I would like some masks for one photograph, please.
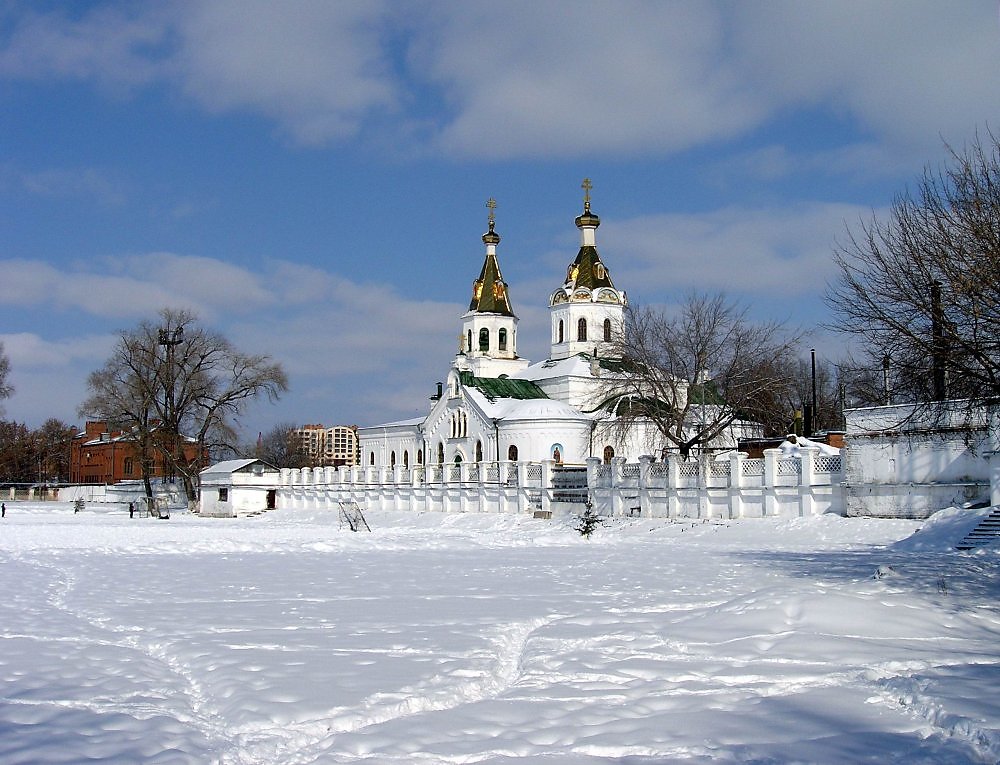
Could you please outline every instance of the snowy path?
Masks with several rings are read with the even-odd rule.
[[[16,504],[0,529],[4,592],[0,600],[0,763],[114,762],[175,763],[506,763],[819,762],[994,763],[1000,760],[1000,574],[995,550],[971,555],[883,547],[910,534],[917,524],[831,518],[690,525],[642,522],[602,530],[589,543],[557,523],[487,516],[375,516],[371,536],[338,530],[335,519],[276,513],[250,520],[212,521],[181,515],[166,523]]]

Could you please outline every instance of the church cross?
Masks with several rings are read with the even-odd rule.
[[[589,213],[591,200],[590,199],[590,191],[593,187],[591,180],[589,178],[585,178],[581,186],[585,191],[584,198],[585,208],[585,212]]]
[[[494,212],[497,206],[495,199],[491,197],[486,203],[487,208],[489,208],[489,212],[488,217],[489,227],[490,231],[493,231],[495,224],[495,216]]]

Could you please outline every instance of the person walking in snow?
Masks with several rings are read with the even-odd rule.
[[[129,505],[129,512],[130,518],[131,520],[134,516],[134,502],[130,502]]]
[[[0,518],[1,518],[5,517],[6,509],[5,503],[0,503]]]

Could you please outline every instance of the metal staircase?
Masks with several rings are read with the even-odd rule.
[[[978,548],[1000,538],[1000,507],[994,507],[992,511],[979,522],[966,536],[963,540],[956,545],[956,550],[965,551]]]

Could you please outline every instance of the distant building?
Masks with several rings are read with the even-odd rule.
[[[307,458],[311,465],[320,466],[351,466],[359,463],[359,454],[357,427],[340,425],[327,428],[320,424],[309,424],[293,431],[293,436],[296,440],[296,450]]]
[[[106,421],[88,421],[83,432],[79,433],[72,439],[70,453],[70,483],[83,484],[113,484],[123,481],[142,479],[141,455],[133,431],[112,430]],[[163,456],[157,449],[150,456],[152,461],[151,478],[169,478],[172,473]],[[198,455],[197,443],[185,436],[183,449],[186,459],[193,461]]]

